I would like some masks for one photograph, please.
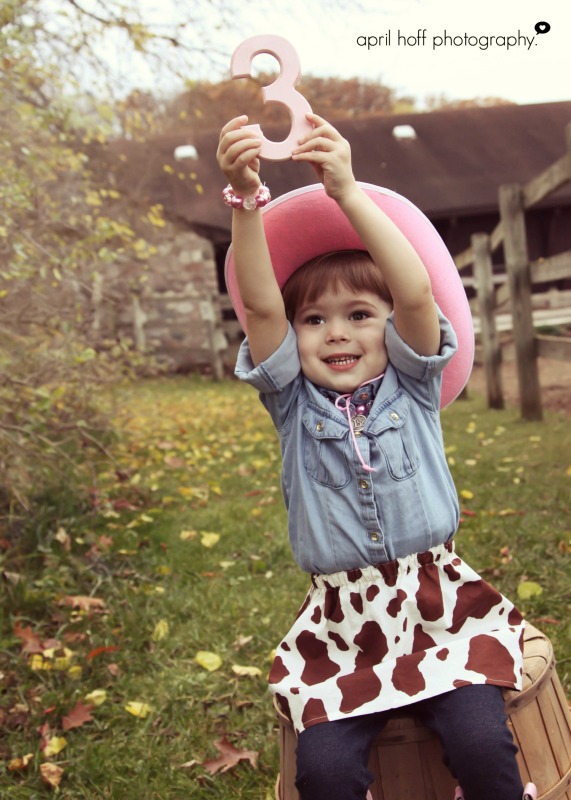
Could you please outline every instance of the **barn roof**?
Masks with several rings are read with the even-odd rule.
[[[335,126],[351,143],[354,174],[360,180],[384,186],[408,197],[432,219],[485,213],[497,209],[497,191],[500,184],[514,182],[525,183],[562,156],[565,151],[565,126],[571,122],[571,101],[553,103],[469,108],[403,115],[391,115],[339,121]],[[215,238],[227,238],[230,222],[228,210],[221,202],[222,177],[215,159],[218,131],[194,139],[197,156],[195,160],[175,161],[173,154],[176,147],[188,143],[173,135],[163,136],[149,143],[116,142],[115,150],[123,153],[124,168],[123,187],[149,201],[163,204],[167,214],[185,221]],[[315,181],[315,175],[309,165],[289,162],[262,162],[262,175],[274,197]],[[545,202],[549,205],[571,202],[571,186],[567,186]],[[268,138],[279,140],[288,134],[282,127],[264,130]]]

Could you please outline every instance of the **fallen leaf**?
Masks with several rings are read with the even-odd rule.
[[[104,535],[100,535],[98,539],[98,547],[104,550],[109,550],[112,546],[114,541],[112,537]]]
[[[14,634],[23,641],[22,653],[29,654],[35,654],[42,653],[44,648],[38,636],[33,632],[31,627],[27,625],[24,629],[17,620],[14,627]]]
[[[62,737],[52,736],[49,740],[44,748],[42,748],[44,754],[47,758],[57,755],[66,747],[67,743],[66,739]]]
[[[203,768],[211,775],[218,773],[223,773],[235,767],[240,761],[245,760],[249,761],[254,768],[256,768],[258,755],[257,751],[241,750],[236,749],[225,737],[221,740],[213,743],[221,754],[219,758],[206,761],[202,764]]]
[[[132,715],[139,718],[145,718],[152,712],[152,708],[147,703],[141,702],[131,701],[125,706],[125,710]]]
[[[186,467],[186,463],[184,459],[180,457],[176,456],[165,456],[164,461],[165,465],[173,469],[181,469]]]
[[[30,762],[34,757],[33,752],[20,757],[15,758],[8,762],[7,769],[11,772],[17,771],[21,771],[25,770]]]
[[[37,730],[41,737],[40,748],[43,751],[47,746],[50,739],[51,733],[51,729],[48,721],[41,726]]]
[[[83,726],[85,723],[93,721],[93,718],[90,713],[93,707],[92,705],[84,705],[79,699],[74,707],[62,720],[62,728],[64,732],[66,732],[71,729]]]
[[[220,668],[222,661],[221,657],[215,653],[208,651],[198,651],[195,657],[196,662],[205,669],[209,671],[214,671]]]
[[[81,678],[83,670],[81,666],[77,665],[73,665],[75,666],[70,667],[67,672],[68,676],[72,679],[77,680]]]
[[[41,780],[52,788],[56,789],[59,787],[64,770],[56,765],[49,763],[45,763],[40,765]]]
[[[82,610],[88,612],[94,610],[103,610],[105,607],[105,601],[99,598],[87,596],[71,596],[67,595],[60,600],[59,605],[63,605]]]
[[[249,643],[253,639],[252,635],[247,636],[239,635],[233,643],[233,648],[236,652]]]
[[[66,552],[69,552],[71,549],[71,538],[67,532],[63,527],[59,527],[54,537],[56,541],[61,544]]]
[[[212,548],[217,544],[220,539],[220,534],[211,532],[202,532],[201,537],[201,543],[204,547],[208,548]]]
[[[531,581],[522,581],[517,588],[517,594],[520,599],[525,600],[532,598],[532,597],[541,595],[544,592],[541,586],[535,582]]]
[[[44,659],[42,654],[33,654],[28,663],[29,666],[32,671],[49,670],[53,669],[52,663]]]
[[[107,699],[107,694],[106,690],[96,689],[86,695],[84,699],[90,704],[95,707],[102,705]]]
[[[241,677],[246,676],[253,677],[260,676],[262,673],[260,669],[256,667],[252,666],[245,666],[233,664],[232,667],[232,671],[237,675]]]
[[[179,535],[180,540],[182,541],[186,541],[195,539],[198,533],[194,530],[183,530]]]
[[[466,489],[462,489],[460,492],[461,497],[464,499],[473,499],[474,497],[474,493],[470,490]]]
[[[21,583],[25,578],[19,573],[11,571],[2,571],[1,575],[4,580],[8,583],[15,586]]]
[[[109,646],[101,646],[94,649],[90,651],[87,657],[88,661],[90,661],[96,657],[104,653],[111,652],[119,651],[119,647],[115,645],[111,645]]]
[[[194,760],[189,761],[184,763],[180,765],[179,766],[180,769],[189,769],[196,765],[200,764],[201,763],[194,759]]]
[[[169,624],[166,620],[162,619],[155,626],[151,637],[152,641],[157,642],[162,640],[168,635],[169,631]]]

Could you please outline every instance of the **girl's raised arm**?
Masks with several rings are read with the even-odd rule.
[[[245,309],[247,334],[252,358],[256,365],[268,358],[281,344],[287,332],[287,322],[282,295],[276,280],[266,239],[260,209],[234,208],[232,212],[232,244],[238,289]],[[243,127],[247,121],[247,117],[243,116],[232,120],[222,129],[217,155],[219,166],[228,180],[235,195],[244,198],[255,196],[260,189],[259,166],[260,139]]]
[[[328,195],[335,200],[363,242],[371,256],[382,272],[393,297],[395,326],[403,340],[419,355],[430,356],[438,353],[440,346],[440,333],[437,309],[433,298],[430,279],[422,261],[408,240],[400,230],[359,187],[352,172],[350,145],[334,127],[313,113],[307,116],[314,126],[312,133],[307,136],[293,154],[294,160],[305,160],[312,164]]]

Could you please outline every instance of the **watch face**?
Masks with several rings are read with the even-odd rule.
[[[257,209],[257,200],[256,196],[246,197],[243,201],[243,208],[249,211]]]

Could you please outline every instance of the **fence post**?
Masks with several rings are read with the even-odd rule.
[[[495,304],[492,261],[490,250],[489,235],[480,233],[472,235],[471,242],[474,255],[474,272],[481,329],[481,338],[487,390],[488,407],[498,409],[504,409],[501,373],[501,349],[495,323]]]
[[[224,338],[222,332],[217,329],[217,317],[215,307],[214,297],[209,295],[206,299],[200,302],[200,316],[206,327],[208,343],[211,359],[211,364],[213,371],[213,379],[220,382],[224,376],[224,367],[223,360],[221,356],[221,343],[220,339]]]
[[[501,186],[499,190],[499,205],[504,235],[504,252],[507,276],[510,293],[520,398],[520,407],[522,418],[530,420],[542,420],[541,394],[538,371],[536,342],[532,316],[531,293],[531,281],[522,192],[520,185],[515,183]]]

